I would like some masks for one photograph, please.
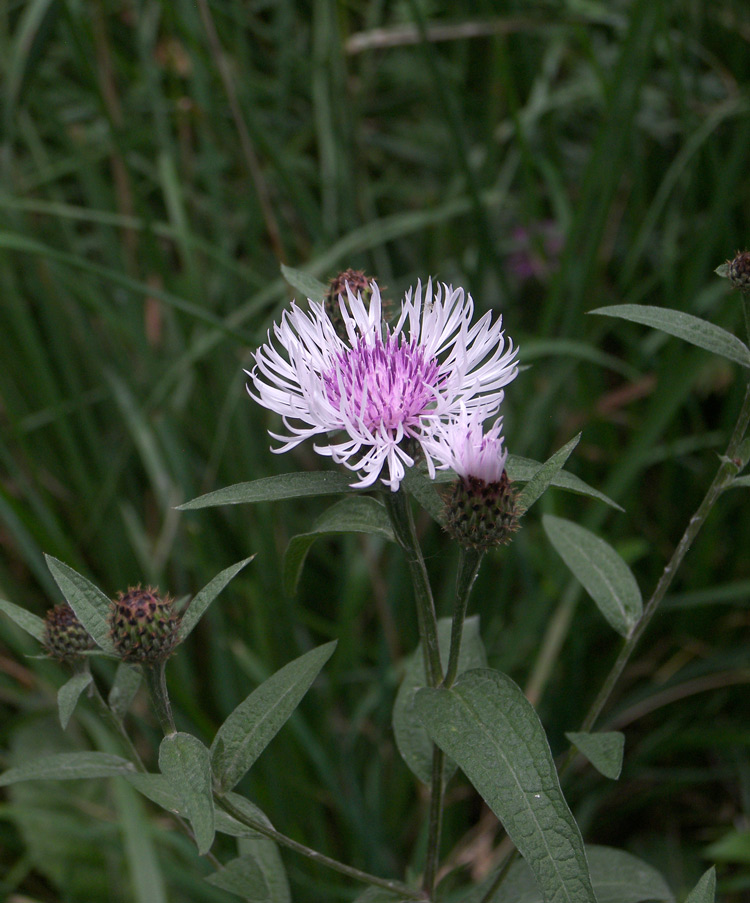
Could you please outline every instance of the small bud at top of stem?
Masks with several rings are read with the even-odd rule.
[[[112,640],[117,652],[123,660],[151,664],[163,661],[170,656],[176,644],[179,618],[173,607],[173,600],[168,596],[163,597],[153,588],[142,589],[140,586],[129,588],[126,593],[119,593],[118,598],[112,601],[109,620]]]
[[[50,656],[61,661],[73,661],[82,657],[82,653],[97,648],[95,644],[71,607],[67,602],[55,606],[46,613],[44,632],[42,643],[45,650]]]

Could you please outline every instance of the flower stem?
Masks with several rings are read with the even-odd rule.
[[[442,667],[440,659],[436,617],[432,593],[422,551],[418,541],[412,513],[408,498],[403,490],[385,493],[385,503],[397,540],[406,554],[415,594],[419,630],[425,661],[425,669],[429,686],[436,687],[442,679]]]
[[[741,444],[750,422],[750,384],[748,384],[742,406],[725,454],[714,478],[698,508],[691,518],[670,560],[664,569],[638,623],[625,641],[597,696],[591,706],[580,728],[581,733],[590,731],[599,717],[637,644],[665,595],[687,552],[722,492],[727,489],[745,462],[738,459]],[[561,768],[561,775],[569,766],[573,757],[573,750],[570,750]]]
[[[236,807],[232,803],[226,796],[216,795],[216,801],[229,815],[248,827],[284,846],[322,865],[358,881],[388,890],[398,896],[412,900],[425,901],[429,899],[423,892],[395,880],[384,879],[349,866],[308,847],[277,831],[266,824],[249,817]]]
[[[176,730],[166,686],[165,673],[165,661],[152,664],[143,664],[142,669],[149,693],[161,727],[165,735],[174,734]]]
[[[442,825],[445,757],[443,751],[434,743],[433,750],[427,851],[422,885],[426,896],[431,897],[433,893],[439,860]]]
[[[450,688],[454,682],[457,674],[462,635],[470,593],[479,570],[484,553],[475,549],[462,547],[460,553],[456,587],[456,596],[454,605],[448,666],[441,685],[445,688]]]

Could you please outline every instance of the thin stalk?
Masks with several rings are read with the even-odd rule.
[[[750,292],[741,292],[743,307],[744,318],[748,340],[750,341]]]
[[[161,727],[165,735],[175,733],[176,729],[166,685],[165,674],[165,661],[152,664],[143,664],[143,672],[150,696]]]
[[[390,891],[396,895],[413,900],[424,901],[429,899],[423,892],[395,880],[384,879],[352,867],[333,859],[294,840],[263,823],[247,816],[224,796],[216,795],[216,801],[226,812],[238,821],[263,835],[311,860],[358,881]]]
[[[470,593],[480,567],[484,552],[471,548],[462,547],[460,552],[452,624],[448,666],[441,685],[445,688],[450,688],[456,679],[463,630]]]
[[[408,498],[403,490],[385,493],[385,504],[397,539],[405,553],[413,584],[417,611],[419,631],[425,659],[425,668],[429,686],[436,687],[442,681],[442,667],[440,658],[437,628],[437,621],[431,588],[421,548],[417,537],[412,513]]]
[[[739,470],[738,459],[740,445],[750,423],[750,383],[748,385],[742,406],[725,454],[714,478],[698,508],[691,518],[671,558],[665,567],[652,595],[646,605],[642,616],[632,632],[625,640],[620,651],[597,696],[591,706],[580,728],[581,732],[589,732],[594,725],[611,695],[640,638],[646,629],[673,580],[675,575],[692,543],[705,522],[711,510],[721,494],[732,482]],[[570,766],[574,753],[570,750],[560,770],[561,775]]]
[[[443,800],[444,794],[444,771],[445,757],[443,751],[434,743],[433,749],[430,803],[428,829],[428,841],[422,887],[427,896],[431,897],[434,889],[439,861],[440,845],[442,829]]]
[[[517,849],[513,849],[509,855],[488,889],[482,897],[479,903],[490,903],[496,892],[505,880],[507,876],[511,866],[517,858],[519,854]]]

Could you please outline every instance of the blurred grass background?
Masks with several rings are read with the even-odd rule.
[[[295,599],[282,593],[279,561],[289,537],[308,528],[324,500],[176,513],[174,506],[210,489],[283,471],[326,466],[307,446],[280,458],[269,453],[271,419],[246,397],[242,368],[293,293],[280,277],[281,261],[326,280],[347,267],[365,268],[393,299],[428,274],[467,287],[480,309],[499,310],[527,368],[506,394],[505,429],[511,452],[542,459],[583,429],[570,469],[623,504],[626,514],[554,490],[538,506],[584,523],[618,545],[647,596],[714,472],[745,389],[737,368],[676,340],[585,312],[608,303],[650,303],[689,311],[743,335],[740,303],[711,271],[747,241],[750,230],[750,13],[744,0],[640,0],[545,2],[174,0],[9,0],[0,11],[0,359],[0,595],[39,614],[60,599],[42,559],[46,551],[88,575],[110,595],[141,580],[178,596],[195,592],[222,568],[256,551],[257,559],[227,588],[168,670],[179,726],[209,741],[218,725],[258,681],[310,646],[336,636],[339,647],[319,684],[242,785],[280,830],[366,870],[396,876],[420,867],[425,803],[394,748],[389,716],[404,656],[417,642],[408,578],[394,549],[351,538],[315,546]],[[583,768],[565,788],[588,841],[630,849],[663,870],[679,896],[717,859],[725,900],[743,900],[750,891],[748,671],[750,522],[744,490],[724,497],[686,560],[673,594],[646,637],[605,720],[627,734],[625,771],[615,784]],[[210,870],[160,812],[115,783],[19,785],[0,800],[0,893],[40,901],[229,901],[198,878]],[[541,532],[536,508],[510,548],[488,557],[474,595],[491,663],[531,689],[557,752],[578,724],[616,649],[616,639],[570,579]],[[85,706],[65,735],[56,726],[54,691],[66,676],[5,618],[0,619],[0,765],[49,749],[106,748],[113,742]],[[498,829],[463,782],[451,784],[445,843],[449,864],[477,877],[492,866]],[[360,888],[285,853],[296,901],[351,900]],[[455,558],[427,520],[421,523],[442,614],[449,611]],[[131,725],[150,763],[158,727],[140,699]]]

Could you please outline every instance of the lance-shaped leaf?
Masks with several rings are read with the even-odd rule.
[[[187,816],[192,826],[199,855],[207,853],[213,842],[215,831],[215,823],[210,755],[209,751],[199,739],[187,733],[177,732],[167,736],[162,740],[159,750],[159,768],[170,784],[174,792],[180,796]]]
[[[322,303],[328,290],[326,285],[307,272],[292,268],[282,264],[281,269],[282,274],[287,283],[300,292],[306,298],[317,302]]]
[[[268,903],[291,903],[291,896],[286,871],[277,844],[269,838],[261,835],[251,837],[243,837],[238,842],[238,851],[242,857],[252,857],[261,870],[269,892]]]
[[[619,318],[649,326],[684,340],[703,349],[713,352],[745,367],[750,367],[750,349],[736,336],[713,323],[683,312],[671,309],[645,305],[623,304],[594,309],[590,313]]]
[[[603,493],[589,485],[573,474],[562,470],[553,476],[549,485],[566,490],[575,494],[587,496],[598,500],[619,511],[624,511],[622,507]],[[544,465],[534,460],[514,455],[509,455],[506,464],[506,471],[509,478],[515,482],[530,482]]]
[[[544,528],[552,545],[595,602],[610,625],[620,634],[627,637],[642,615],[642,597],[634,576],[622,558],[609,544],[586,529],[568,520],[546,514],[542,519]]]
[[[403,678],[395,699],[392,720],[396,745],[405,763],[419,780],[429,786],[432,776],[432,756],[433,744],[425,728],[417,716],[416,707],[416,697],[419,690],[428,686],[421,643],[406,663]],[[487,666],[486,653],[480,635],[479,616],[473,616],[465,620],[459,656],[457,673]],[[443,669],[447,668],[449,653],[452,618],[441,618],[438,622],[438,638]],[[445,769],[446,780],[455,771],[455,763],[446,760]]]
[[[562,469],[568,458],[579,442],[582,433],[578,433],[575,437],[551,456],[539,469],[529,481],[518,496],[518,507],[523,515],[541,496],[550,485],[556,476]]]
[[[509,836],[534,873],[547,903],[597,903],[591,883],[581,834],[563,796],[551,752],[539,718],[519,687],[507,676],[493,670],[482,669],[465,672],[451,689],[422,689],[417,695],[417,712],[432,738],[459,766],[502,823]]]
[[[89,686],[92,680],[92,675],[88,672],[83,672],[73,675],[58,691],[57,697],[59,717],[62,728],[66,729],[72,715],[82,692]]]
[[[142,681],[142,673],[139,667],[128,664],[124,662],[119,662],[108,696],[108,705],[117,719],[123,720],[133,701]]]
[[[210,884],[225,891],[232,893],[251,903],[271,903],[270,889],[262,868],[253,855],[245,855],[229,861],[219,870],[206,877],[206,881]]]
[[[648,901],[673,901],[673,894],[660,873],[650,865],[624,851],[602,846],[586,846],[586,852],[592,884],[598,903],[644,903]],[[496,891],[487,899],[486,894],[497,876],[493,874],[480,884],[467,891],[461,903],[544,903],[544,898],[531,870],[525,861],[520,860],[512,865],[505,879]]]
[[[716,881],[716,876],[715,867],[711,867],[703,875],[686,899],[684,903],[714,903],[715,899]]]
[[[601,732],[597,733],[579,732],[568,732],[564,735],[588,760],[603,776],[616,781],[619,777],[622,769],[625,738],[621,732]]]
[[[84,627],[96,643],[104,652],[114,655],[116,654],[110,635],[108,619],[110,607],[110,600],[101,590],[72,568],[49,555],[45,555],[46,560],[51,573],[62,593]]]
[[[178,510],[188,510],[225,505],[275,501],[334,494],[355,492],[351,485],[352,478],[341,473],[329,471],[287,473],[232,485],[206,494],[178,506]]]
[[[293,712],[332,653],[336,645],[334,641],[310,651],[289,663],[266,680],[233,711],[219,729],[211,746],[212,767],[221,793],[230,790],[240,780]]]
[[[255,556],[255,554],[223,570],[206,585],[192,600],[183,614],[178,629],[177,640],[180,644],[189,634],[212,602],[224,588]]]
[[[0,611],[3,611],[14,623],[40,642],[44,640],[45,627],[45,623],[43,619],[21,607],[3,599],[0,599]]]
[[[66,780],[126,775],[135,771],[135,767],[131,762],[116,755],[100,752],[76,752],[57,754],[30,761],[6,771],[0,774],[0,787],[23,781],[47,779],[58,780]]]
[[[290,541],[284,556],[282,571],[285,591],[289,594],[295,593],[306,557],[311,546],[318,539],[349,532],[374,534],[390,541],[395,541],[388,515],[383,504],[372,497],[358,495],[340,500],[323,513],[315,522],[310,532],[293,537]]]

